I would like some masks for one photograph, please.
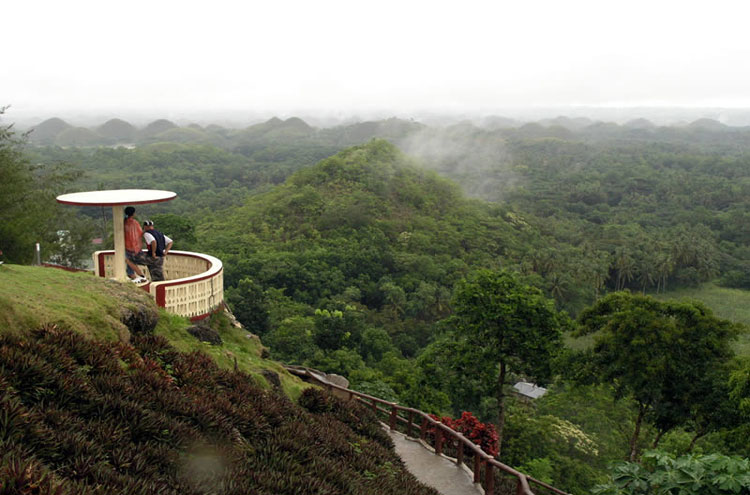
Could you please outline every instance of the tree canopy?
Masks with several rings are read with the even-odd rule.
[[[495,397],[497,401],[497,428],[501,446],[505,419],[504,388],[508,381],[510,371],[517,376],[526,376],[542,382],[550,378],[552,360],[562,346],[561,341],[562,331],[568,324],[567,315],[556,310],[553,301],[545,297],[539,289],[522,282],[516,274],[505,270],[495,271],[485,269],[476,271],[458,284],[453,301],[454,314],[446,321],[452,330],[443,340],[455,341],[458,351],[447,359],[465,376],[475,376],[483,393]]]
[[[693,401],[705,392],[706,380],[713,376],[713,371],[723,366],[732,355],[729,341],[737,335],[739,327],[731,322],[715,317],[710,309],[699,303],[681,302],[662,302],[648,296],[636,295],[626,292],[617,292],[608,295],[581,313],[579,335],[594,334],[594,346],[586,354],[591,380],[613,384],[617,396],[631,398],[638,404],[638,416],[630,444],[630,460],[637,459],[637,444],[642,420],[648,420],[662,433],[687,422],[691,415]]]
[[[65,228],[66,224],[59,215],[55,195],[78,174],[64,168],[32,164],[23,148],[24,140],[15,133],[12,125],[0,126],[0,250],[6,260],[17,263],[27,263],[34,258],[34,243],[48,241],[44,244],[53,245],[58,239],[57,231]],[[0,116],[4,109],[0,108]]]

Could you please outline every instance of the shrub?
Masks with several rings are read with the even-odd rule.
[[[309,411],[309,412],[317,414],[331,411],[333,407],[332,402],[332,396],[326,392],[316,388],[308,388],[303,391],[298,400],[299,405]]]
[[[592,491],[595,495],[725,495],[733,494],[746,495],[750,494],[750,460],[716,454],[706,455],[687,455],[676,458],[659,451],[650,451],[643,455],[642,464],[625,462],[616,465],[612,468],[611,477],[608,483],[596,486]]]
[[[165,339],[151,335],[133,336],[131,344],[98,342],[52,327],[25,336],[0,335],[0,493],[54,495],[115,493],[185,495],[245,493],[262,494],[436,494],[407,473],[371,412],[316,391],[304,393],[302,401],[315,415],[295,405],[284,396],[259,388],[248,374],[220,369],[205,353],[178,353]]]
[[[494,457],[498,454],[498,436],[493,424],[489,423],[482,423],[470,412],[464,411],[459,419],[454,419],[447,416],[440,418],[433,414],[430,415],[434,420],[439,421],[456,431],[461,433],[467,438],[477,444],[486,453]]]

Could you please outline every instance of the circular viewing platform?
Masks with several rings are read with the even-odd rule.
[[[151,294],[157,304],[171,313],[197,320],[207,317],[223,305],[223,265],[219,259],[206,254],[183,251],[171,250],[164,260],[164,281],[142,283],[138,285]],[[114,278],[115,250],[96,251],[93,256],[95,274],[101,277]],[[143,265],[142,270],[148,275],[148,268]]]

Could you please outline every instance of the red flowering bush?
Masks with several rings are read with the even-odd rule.
[[[454,430],[459,432],[479,446],[486,453],[494,457],[498,454],[498,435],[494,425],[490,423],[482,423],[470,412],[464,411],[459,419],[454,419],[447,416],[440,418],[433,414],[429,414],[434,420],[439,421]]]

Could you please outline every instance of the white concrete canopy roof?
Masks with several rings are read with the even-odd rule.
[[[122,281],[127,280],[125,254],[124,221],[124,206],[163,202],[176,198],[176,193],[170,191],[141,189],[122,189],[120,190],[109,190],[80,192],[60,195],[56,198],[59,203],[80,206],[112,206],[113,229],[115,254],[114,259],[114,267],[115,279]]]
[[[136,189],[123,189],[119,190],[111,190],[93,191],[73,193],[60,195],[56,198],[59,203],[72,205],[87,206],[107,206],[132,205],[154,203],[168,201],[173,199],[177,196],[174,192],[162,190]]]

